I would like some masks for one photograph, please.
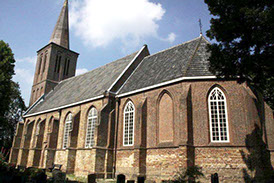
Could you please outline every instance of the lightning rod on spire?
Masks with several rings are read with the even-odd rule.
[[[200,31],[200,36],[202,36],[203,35],[202,30],[202,24],[201,19],[199,19],[199,23]]]

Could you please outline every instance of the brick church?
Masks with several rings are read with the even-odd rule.
[[[243,182],[245,174],[257,174],[248,167],[248,159],[258,151],[254,150],[258,145],[251,143],[258,140],[261,144],[258,149],[265,149],[264,153],[266,161],[262,165],[270,167],[274,162],[274,127],[273,112],[263,100],[261,95],[250,87],[248,82],[239,82],[235,79],[227,80],[217,78],[208,70],[208,54],[205,47],[210,43],[202,36],[151,55],[146,45],[136,52],[81,75],[75,76],[78,54],[69,48],[68,2],[66,0],[63,6],[49,43],[37,52],[37,60],[29,107],[18,125],[10,156],[10,162],[20,166],[44,168],[48,168],[55,164],[63,165],[60,170],[80,176],[86,176],[90,174],[95,174],[97,178],[115,178],[119,175],[124,175],[127,181],[144,180],[158,182],[170,180],[181,168],[185,169],[194,165],[202,167],[203,177],[201,182],[209,182],[211,175],[217,173],[221,182]],[[255,156],[254,161],[260,159]]]

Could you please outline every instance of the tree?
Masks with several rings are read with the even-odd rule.
[[[24,110],[26,108],[20,92],[18,83],[12,82],[12,77],[14,74],[14,66],[15,60],[11,48],[4,41],[0,40],[0,99],[1,103],[0,108],[0,146],[3,146],[7,148],[11,147],[12,141],[17,123],[20,119]]]
[[[5,114],[5,123],[4,130],[5,131],[1,132],[0,139],[0,146],[7,147],[5,148],[10,148],[12,144],[13,139],[16,129],[17,124],[21,119],[22,121],[22,116],[26,108],[23,98],[21,97],[21,93],[19,88],[19,84],[12,81],[12,88],[11,97],[11,101],[9,105],[9,109]]]
[[[15,62],[12,51],[9,46],[8,44],[1,40],[0,43],[0,99],[1,103],[0,108],[0,124],[2,124],[4,120],[5,120],[4,115],[8,110],[9,108],[9,104],[11,100],[11,96],[12,86],[11,81],[12,77],[14,74],[14,64]]]
[[[240,80],[248,80],[252,86],[253,86],[262,93],[266,102],[274,109],[274,60],[274,30],[274,1],[266,0],[205,0],[210,12],[214,16],[211,20],[211,28],[207,31],[207,35],[211,40],[214,39],[218,42],[208,46],[211,53],[209,60],[210,62],[210,71],[219,76],[227,78],[240,78]]]

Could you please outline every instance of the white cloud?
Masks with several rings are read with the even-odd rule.
[[[167,41],[171,43],[175,41],[176,37],[176,34],[174,33],[170,33],[168,36]]]
[[[33,82],[34,73],[33,70],[28,69],[16,68],[15,70],[15,74],[14,79],[20,82],[27,84],[31,86]]]
[[[176,34],[172,32],[173,33],[171,33],[166,37],[168,38],[163,38],[159,37],[157,38],[163,41],[171,43],[175,41],[176,37]]]
[[[85,73],[89,71],[85,68],[79,68],[81,69],[76,69],[76,75],[80,75]]]
[[[32,57],[18,58],[15,60],[18,62],[23,63],[21,62],[29,63],[33,65],[37,64],[36,63],[36,56],[34,56]]]
[[[165,13],[165,11],[160,3],[153,3],[148,0],[71,0],[70,26],[75,30],[77,36],[78,36],[87,44],[95,47],[106,46],[113,41],[118,39],[124,44],[134,44],[135,47],[144,37],[151,36],[159,39],[158,32],[159,26],[156,22],[160,21]],[[167,41],[174,41],[175,37],[173,33],[168,36]],[[167,40],[159,38],[162,40]]]
[[[33,81],[34,74],[34,70],[32,69],[21,68],[17,68],[17,64],[15,70],[15,74],[13,78],[14,81],[19,83],[20,88],[22,97],[23,97],[26,105],[28,105],[29,100],[30,96],[30,93]]]
[[[22,97],[23,97],[26,105],[28,105],[29,100],[30,96],[30,93],[33,81],[35,65],[36,63],[36,56],[31,56],[33,57],[16,58],[15,69],[15,74],[13,77],[13,79],[14,81],[19,83],[20,88]]]

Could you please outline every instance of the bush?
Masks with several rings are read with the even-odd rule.
[[[15,182],[22,183],[30,181],[31,182],[38,182],[40,183],[45,182],[47,181],[47,177],[44,170],[39,169],[35,168],[28,168],[23,171],[21,171],[18,169],[15,168],[17,167],[13,164],[7,163],[5,160],[5,158],[1,152],[0,154],[0,182],[4,182],[8,183],[11,182]]]
[[[201,182],[196,180],[200,178],[205,176],[204,175],[202,172],[202,168],[197,166],[191,166],[186,169],[182,169],[178,172],[177,173],[174,177],[170,182],[177,183],[184,183],[188,182],[195,183],[197,182],[197,183]]]

